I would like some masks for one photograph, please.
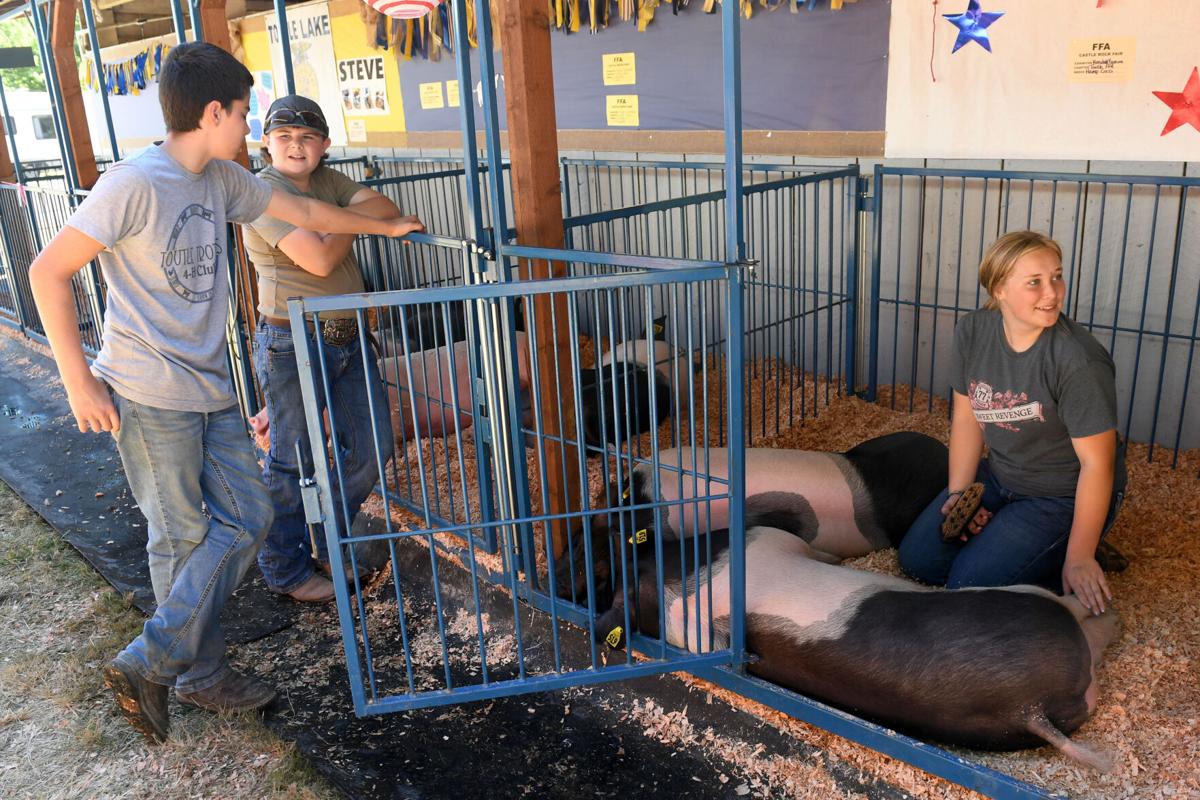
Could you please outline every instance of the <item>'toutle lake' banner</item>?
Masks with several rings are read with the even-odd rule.
[[[329,126],[333,146],[345,146],[347,142],[342,103],[325,102],[326,98],[342,98],[342,92],[338,80],[328,5],[324,3],[288,11],[287,19],[296,93],[320,101]],[[286,94],[284,66],[280,33],[277,20],[268,16],[266,24],[271,53],[273,72],[277,81],[275,92],[278,97]]]

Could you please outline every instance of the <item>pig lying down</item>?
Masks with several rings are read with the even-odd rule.
[[[917,515],[946,484],[948,459],[945,446],[934,438],[913,432],[899,432],[869,439],[843,453],[762,448],[745,450],[745,523],[748,527],[767,526],[785,530],[811,546],[815,557],[834,562],[897,545]],[[661,450],[656,497],[652,464],[637,464],[623,487],[615,484],[608,489],[608,500],[620,508],[727,494],[728,450],[710,447],[694,467],[690,462],[692,450]],[[586,603],[588,574],[598,577],[594,584],[596,607],[611,603],[613,551],[608,536],[609,526],[619,524],[615,508],[596,517],[591,526],[593,564],[585,565],[586,550],[581,541],[556,563],[556,591],[565,598]],[[729,527],[728,499],[702,500],[667,507],[657,514],[650,508],[625,513],[625,527],[634,532],[660,525],[664,540],[671,541]],[[678,466],[682,453],[685,460],[682,470]]]
[[[746,533],[746,645],[759,658],[748,663],[749,673],[870,720],[919,737],[981,749],[1010,750],[1051,744],[1074,760],[1104,771],[1111,767],[1111,757],[1068,738],[1094,711],[1097,699],[1096,664],[1119,628],[1113,612],[1095,618],[1072,596],[1064,598],[1032,586],[946,591],[924,587],[904,579],[816,561],[812,547],[789,531],[757,526]],[[712,634],[709,630],[709,569],[681,562],[680,547],[664,545],[665,640],[696,653],[728,647],[729,612],[728,531],[712,534],[711,610]],[[624,596],[619,591],[613,606],[597,621],[597,637],[623,648],[626,625],[654,637],[660,636],[653,536],[637,548],[639,583],[630,587],[628,615]],[[685,597],[681,575],[687,573],[689,589]]]
[[[947,483],[947,458],[945,445],[931,437],[908,431],[872,438],[843,453],[763,448],[745,449],[745,522],[748,527],[763,525],[783,529],[803,539],[821,553],[841,559],[861,556],[879,549],[896,546],[920,511]],[[724,447],[707,450],[707,462],[690,463],[692,450],[671,449],[660,452],[659,497],[655,499],[652,464],[644,463],[633,468],[630,498],[621,500],[620,505],[640,505],[658,500],[671,502],[727,493],[728,452]],[[664,538],[675,539],[707,530],[728,528],[728,501],[723,500],[671,506],[663,530]],[[715,480],[694,479],[692,473],[705,473]]]
[[[691,405],[686,401],[700,377],[691,377],[696,367],[686,354],[661,340],[631,340],[619,344],[602,355],[598,369],[580,369],[580,396],[583,412],[582,424],[585,444],[599,448],[607,444],[617,446],[653,429],[673,416],[677,412],[686,416]],[[656,330],[663,330],[665,319],[655,320]]]

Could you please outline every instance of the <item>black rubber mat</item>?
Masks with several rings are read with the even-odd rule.
[[[53,361],[11,337],[0,335],[0,478],[63,535],[106,580],[148,615],[155,607],[146,558],[146,522],[133,501],[113,439],[109,434],[80,433],[73,420]],[[294,604],[268,592],[256,567],[252,567],[222,614],[221,621],[229,643],[253,641],[290,625],[296,610]]]
[[[762,722],[668,676],[458,704],[359,719],[354,716],[335,609],[329,608],[324,617],[252,645],[245,663],[267,674],[282,695],[267,712],[266,723],[282,737],[292,741],[328,781],[351,798],[451,798],[455,799],[626,797],[683,798],[787,797],[785,786],[769,786],[743,764],[728,760],[703,743],[711,732],[759,765],[773,757],[822,767],[847,795],[890,800],[908,795]],[[398,544],[395,567],[404,577],[406,600],[431,593],[429,550],[409,540]],[[469,574],[460,569],[438,570],[446,617],[455,616],[454,598],[472,597]],[[481,605],[493,622],[513,614],[510,597],[481,583]],[[578,658],[588,650],[584,630],[560,628],[564,659]],[[528,642],[548,641],[546,616],[521,612]],[[372,605],[386,601],[392,591],[390,582],[369,593]]]
[[[279,699],[266,711],[265,723],[297,748],[334,787],[350,798],[451,798],[455,800],[518,798],[693,798],[788,797],[786,787],[764,783],[747,761],[730,760],[702,744],[710,731],[749,755],[754,768],[773,756],[825,769],[844,794],[886,800],[908,795],[828,755],[667,676],[360,718],[353,714],[336,610],[332,605],[304,610],[268,594],[254,568],[221,617],[229,641],[244,643],[234,658],[281,690]],[[143,611],[154,608],[145,557],[145,521],[132,502],[111,437],[77,432],[52,362],[9,337],[0,335],[0,477],[48,520],[118,590],[130,593]],[[398,547],[397,565],[410,591],[429,593],[429,551],[410,541]],[[653,718],[685,721],[692,734],[659,736],[634,707],[662,709]],[[511,600],[498,590],[482,587],[481,598],[496,618],[512,610]],[[446,570],[439,575],[448,594],[465,595],[470,579],[463,570]],[[563,650],[577,657],[588,648],[582,630],[562,635]],[[545,622],[530,614],[530,630]],[[378,525],[378,521],[360,518],[355,525]]]

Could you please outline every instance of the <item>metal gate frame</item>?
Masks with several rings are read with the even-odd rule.
[[[503,357],[503,336],[494,330],[476,331],[472,383],[484,386],[485,403],[476,408],[477,421],[486,415],[488,443],[496,471],[496,514],[490,518],[436,527],[427,514],[425,527],[414,531],[394,531],[389,516],[387,533],[352,536],[347,510],[334,507],[333,479],[341,470],[335,422],[329,419],[332,459],[316,458],[314,475],[303,480],[307,521],[323,525],[333,573],[338,575],[347,566],[356,571],[353,544],[386,538],[393,563],[398,540],[414,537],[426,539],[435,576],[440,548],[433,536],[453,532],[468,541],[466,551],[457,553],[469,566],[475,588],[475,615],[481,614],[476,582],[481,572],[473,545],[477,530],[494,530],[504,562],[504,572],[484,574],[512,597],[517,640],[522,639],[518,599],[550,613],[552,625],[564,618],[587,628],[593,643],[591,667],[564,671],[555,639],[555,671],[526,677],[522,658],[519,677],[489,681],[486,671],[486,648],[480,639],[481,661],[485,665],[483,683],[454,687],[446,668],[446,689],[417,692],[410,676],[408,693],[384,695],[378,689],[364,601],[342,582],[335,582],[335,593],[355,713],[369,715],[573,686],[588,685],[681,670],[696,671],[716,667],[739,669],[744,653],[744,570],[741,566],[745,532],[740,524],[731,532],[730,647],[696,654],[642,637],[633,637],[650,659],[598,667],[594,607],[578,607],[539,588],[531,561],[534,546],[532,524],[552,519],[584,520],[596,511],[586,506],[566,514],[533,516],[521,502],[525,456],[521,436],[503,407],[515,405],[512,359]],[[289,319],[298,331],[309,321],[318,329],[322,312],[354,310],[358,317],[362,358],[371,357],[366,337],[366,310],[464,301],[475,306],[478,322],[497,324],[499,315],[484,313],[484,303],[501,306],[513,298],[556,293],[719,281],[736,288],[739,269],[719,262],[676,261],[512,246],[508,255],[642,269],[636,273],[517,282],[479,282],[471,285],[289,300]],[[312,453],[327,452],[317,397],[329,390],[318,382],[324,364],[323,341],[306,337],[294,341]],[[742,487],[732,470],[727,493],[711,499],[729,499],[732,517],[741,518]],[[730,361],[730,407],[739,408],[733,386],[740,386],[739,357]],[[741,303],[732,301],[737,288],[731,290],[727,324],[740,327]],[[403,610],[399,614],[406,662],[412,665]],[[444,619],[435,579],[438,629],[445,642]],[[459,246],[466,261],[472,250],[471,242],[447,241],[442,246]],[[392,504],[385,480],[382,490],[385,508]],[[731,433],[740,435],[736,416],[730,416]],[[403,609],[404,600],[397,580],[397,605]],[[737,350],[740,337],[730,337],[730,350]],[[350,565],[343,563],[344,552],[350,553]],[[489,479],[480,471],[481,484]]]

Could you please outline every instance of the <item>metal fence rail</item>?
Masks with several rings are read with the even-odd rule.
[[[723,162],[651,160],[561,158],[564,216],[577,216],[725,190],[725,166]],[[743,164],[742,177],[746,186],[825,171],[828,167],[785,164]]]
[[[744,337],[748,379],[759,379],[770,388],[747,399],[746,435],[752,440],[776,435],[807,416],[816,416],[832,397],[842,395],[856,370],[857,256],[859,175],[855,166],[817,171],[796,167],[791,177],[774,177],[775,170],[763,164],[751,174],[773,176],[744,187],[746,256],[751,265],[746,276]],[[724,192],[715,191],[567,218],[567,246],[668,258],[717,259],[724,258]],[[711,331],[709,341],[715,346],[723,343],[724,331]],[[720,171],[709,166],[705,173]]]
[[[395,187],[389,194],[404,213],[417,214],[426,224],[428,230],[444,236],[470,238],[471,232],[466,229],[464,214],[466,207],[466,173],[462,159],[410,157],[376,157],[374,161],[376,174],[381,180],[401,179],[388,185]],[[489,195],[488,164],[484,160],[480,165],[480,191],[484,201],[480,209],[484,227],[491,227]],[[503,189],[505,206],[511,208],[512,197],[509,164],[503,163]]]
[[[33,299],[28,273],[34,259],[44,246],[63,226],[74,207],[73,198],[65,192],[7,185],[0,187],[0,220],[4,233],[4,278],[0,283],[0,318],[19,326],[26,334],[45,342],[45,331]],[[93,263],[72,277],[72,292],[79,321],[79,330],[85,354],[93,355],[99,350],[103,307],[103,288],[97,266]]]
[[[1200,418],[1193,412],[1200,400],[1195,377],[1200,309],[1200,179],[1163,177],[879,167],[875,175],[875,221],[870,317],[868,396],[873,400],[884,386],[892,407],[932,406],[933,396],[947,396],[954,325],[962,315],[979,307],[985,299],[976,274],[983,251],[1002,233],[1026,228],[1046,232],[1061,244],[1067,286],[1066,313],[1092,331],[1111,354],[1117,367],[1120,431],[1128,440],[1160,446],[1178,451],[1200,446]],[[926,392],[923,401],[903,389],[906,385]]]

